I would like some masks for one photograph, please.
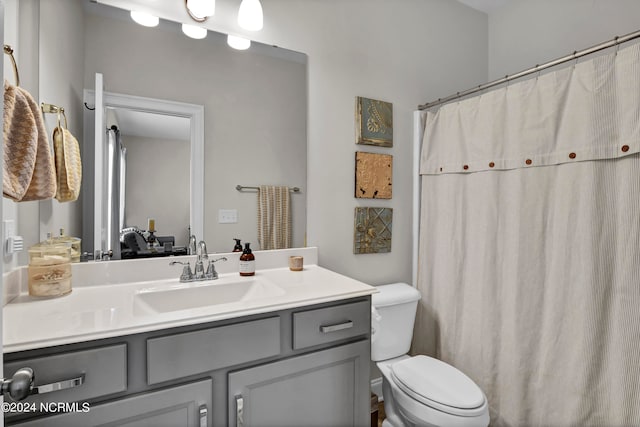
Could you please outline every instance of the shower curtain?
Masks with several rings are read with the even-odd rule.
[[[426,114],[420,169],[422,193],[421,200],[418,287],[422,294],[412,351],[436,356],[462,370],[482,388],[490,404],[492,426],[640,426],[640,154],[640,45],[635,45],[450,105]]]

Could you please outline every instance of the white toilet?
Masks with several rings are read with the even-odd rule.
[[[433,358],[422,355],[412,357],[406,354],[409,350],[412,338],[415,316],[420,293],[414,288],[403,283],[378,286],[379,293],[373,295],[372,336],[372,356],[383,376],[383,392],[386,417],[382,427],[438,426],[455,427],[486,427],[489,423],[488,402],[482,390],[467,376],[452,366]]]

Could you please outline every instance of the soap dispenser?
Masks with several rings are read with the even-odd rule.
[[[238,239],[234,238],[235,242],[236,242],[232,252],[243,252],[242,244],[241,243],[241,239]]]
[[[245,247],[241,256],[240,257],[239,268],[239,272],[240,276],[251,276],[255,275],[255,257],[252,252],[250,248],[250,243],[245,243]]]

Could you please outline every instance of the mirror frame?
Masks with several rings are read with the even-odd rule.
[[[103,93],[103,108],[120,108],[143,112],[182,117],[190,119],[190,220],[191,234],[200,239],[204,239],[204,106],[174,101],[107,92]],[[102,211],[103,196],[96,197],[94,185],[94,220],[93,227],[94,243],[93,254],[98,250],[102,250],[102,246],[98,247],[98,238],[101,243],[103,241],[101,233],[103,227],[101,215],[95,214]],[[84,90],[84,100],[90,105],[95,105],[95,92],[91,90]],[[94,183],[103,183],[102,168],[94,167]],[[95,150],[97,161],[103,150]],[[103,144],[104,140],[99,142]]]

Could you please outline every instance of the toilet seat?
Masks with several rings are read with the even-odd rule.
[[[398,387],[409,396],[419,402],[430,407],[449,414],[458,416],[471,417],[479,416],[486,411],[486,399],[482,391],[471,379],[454,367],[443,362],[423,355],[404,359],[389,366],[391,378]]]

